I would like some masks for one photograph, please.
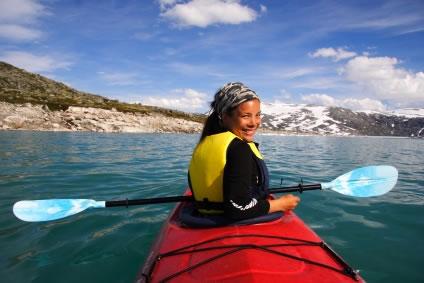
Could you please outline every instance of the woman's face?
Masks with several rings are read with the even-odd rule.
[[[224,113],[222,118],[224,126],[237,136],[248,142],[252,142],[257,129],[259,128],[261,121],[260,101],[257,99],[252,99],[254,100],[247,101],[243,103],[238,106],[229,114]]]

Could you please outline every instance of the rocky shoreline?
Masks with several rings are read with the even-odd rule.
[[[52,111],[45,105],[33,105],[29,103],[21,104],[15,104],[4,102],[0,102],[0,130],[23,130],[46,131],[88,131],[99,132],[122,133],[196,133],[200,132],[203,126],[201,123],[178,118],[169,117],[156,113],[147,114],[119,112],[113,109],[109,110],[97,108],[85,107],[77,107],[71,106],[65,111]]]

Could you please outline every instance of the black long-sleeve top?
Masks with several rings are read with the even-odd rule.
[[[230,144],[227,150],[227,159],[224,171],[223,187],[224,207],[224,214],[229,218],[237,220],[256,217],[267,214],[269,210],[269,202],[263,197],[257,197],[258,193],[254,191],[260,182],[262,182],[257,163],[254,158],[254,154],[247,143],[239,139],[234,139]]]

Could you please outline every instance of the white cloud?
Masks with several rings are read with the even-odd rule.
[[[134,73],[116,72],[110,72],[112,73],[104,72],[98,72],[98,74],[101,78],[101,79],[106,81],[109,85],[126,86],[132,85],[136,85],[140,83],[140,80],[138,74]]]
[[[353,57],[357,55],[355,52],[349,51],[342,48],[336,48],[338,49],[330,48],[319,48],[321,49],[317,49],[314,53],[310,53],[309,56],[315,58],[322,57],[327,58],[331,58],[336,62],[341,60],[346,59]]]
[[[247,6],[241,5],[238,0],[192,0],[185,3],[174,3],[177,1],[160,1],[163,11],[160,15],[174,22],[178,26],[194,26],[203,28],[215,24],[239,24],[254,21],[258,15],[256,11]],[[163,2],[174,2],[170,4]]]
[[[48,14],[46,8],[36,0],[2,0],[0,3],[0,37],[1,37],[15,41],[24,41],[39,39],[43,34],[42,32],[34,27],[40,17]]]
[[[279,78],[284,79],[293,79],[297,78],[302,77],[316,73],[321,70],[321,68],[313,67],[299,67],[301,68],[285,69],[274,71],[273,75]]]
[[[326,94],[311,94],[307,95],[303,95],[301,99],[304,102],[310,104],[330,107],[330,106],[347,108],[358,111],[365,110],[378,111],[382,112],[386,111],[386,106],[380,101],[368,98],[357,99],[355,98],[348,98],[338,99],[333,97]]]
[[[190,89],[178,89],[173,91],[170,95],[163,97],[158,97],[150,96],[142,99],[141,103],[148,105],[150,105],[180,110],[188,112],[202,112],[206,111],[208,107],[206,98],[207,94],[195,90],[188,88]]]
[[[400,34],[419,31],[424,26],[423,7],[423,1],[408,1],[408,6],[402,1],[383,1],[374,7],[365,9],[363,5],[356,5],[346,4],[346,1],[338,2],[337,4],[328,2],[322,3],[322,1],[313,1],[316,3],[309,5],[303,9],[299,9],[304,12],[298,16],[310,21],[314,33],[318,32],[324,34],[341,31],[376,31],[383,33]]]
[[[292,94],[286,90],[284,89],[283,89],[279,91],[280,95],[276,97],[277,101],[279,99],[285,100],[283,101],[291,100],[292,98]]]
[[[420,32],[424,31],[424,26],[420,26],[422,27],[414,27],[405,29],[398,32],[397,31],[397,35],[402,35],[412,33]]]
[[[15,22],[25,23],[32,22],[42,15],[47,13],[45,7],[36,0],[2,0],[0,3],[0,22],[4,23],[11,22]]]
[[[398,59],[394,57],[371,57],[370,53],[364,51],[361,56],[354,52],[349,52],[340,48],[336,49],[332,48],[322,48],[309,55],[314,58],[321,57],[333,58],[335,61],[350,58],[345,65],[337,70],[340,76],[348,82],[359,87],[361,92],[369,97],[372,101],[362,101],[360,102],[369,105],[373,104],[373,108],[380,108],[383,104],[373,103],[373,98],[384,100],[389,104],[416,105],[424,103],[424,71],[415,72],[399,67],[400,63]],[[345,101],[352,104],[356,108],[362,105],[356,101]]]
[[[424,101],[424,72],[419,72],[415,73],[396,66],[400,63],[396,58],[390,57],[375,57],[359,56],[350,60],[345,66],[343,72],[347,79],[361,86],[364,90],[377,97],[384,99],[402,101],[409,100],[420,101]]]
[[[260,9],[261,13],[266,13],[267,11],[267,7],[263,5],[260,5]]]
[[[46,55],[35,55],[31,53],[19,51],[7,51],[0,55],[0,60],[7,62],[11,64],[19,67],[31,72],[50,72],[59,69],[66,69],[73,64],[70,61]]]
[[[163,10],[170,6],[175,5],[173,4],[177,3],[177,0],[158,0],[158,1],[160,5],[161,10]]]
[[[310,95],[305,95],[301,98],[303,102],[310,104],[324,106],[337,106],[337,100],[334,98],[328,95],[324,94],[308,94]]]
[[[339,106],[355,110],[368,110],[375,111],[384,112],[388,109],[386,107],[381,101],[373,99],[367,98],[360,99],[350,98],[345,98],[347,99],[343,99],[341,105]]]
[[[3,24],[5,25],[0,25],[0,37],[8,39],[15,41],[19,41],[34,40],[40,38],[43,34],[42,32],[36,29],[29,28],[21,25],[9,24]]]
[[[413,26],[417,24],[422,23],[423,18],[419,11],[414,11],[406,12],[396,11],[396,13],[392,13],[395,11],[385,11],[390,13],[389,14],[379,13],[380,12],[375,13],[371,12],[371,13],[364,16],[362,20],[352,21],[348,26],[352,28],[382,29],[397,27],[404,27]]]

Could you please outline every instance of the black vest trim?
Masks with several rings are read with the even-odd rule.
[[[232,220],[222,215],[204,215],[199,213],[193,203],[184,203],[179,212],[179,219],[181,226],[195,228],[206,228],[228,226],[248,225],[269,222],[277,220],[284,216],[282,212],[276,212],[264,215],[258,217],[241,220]]]

